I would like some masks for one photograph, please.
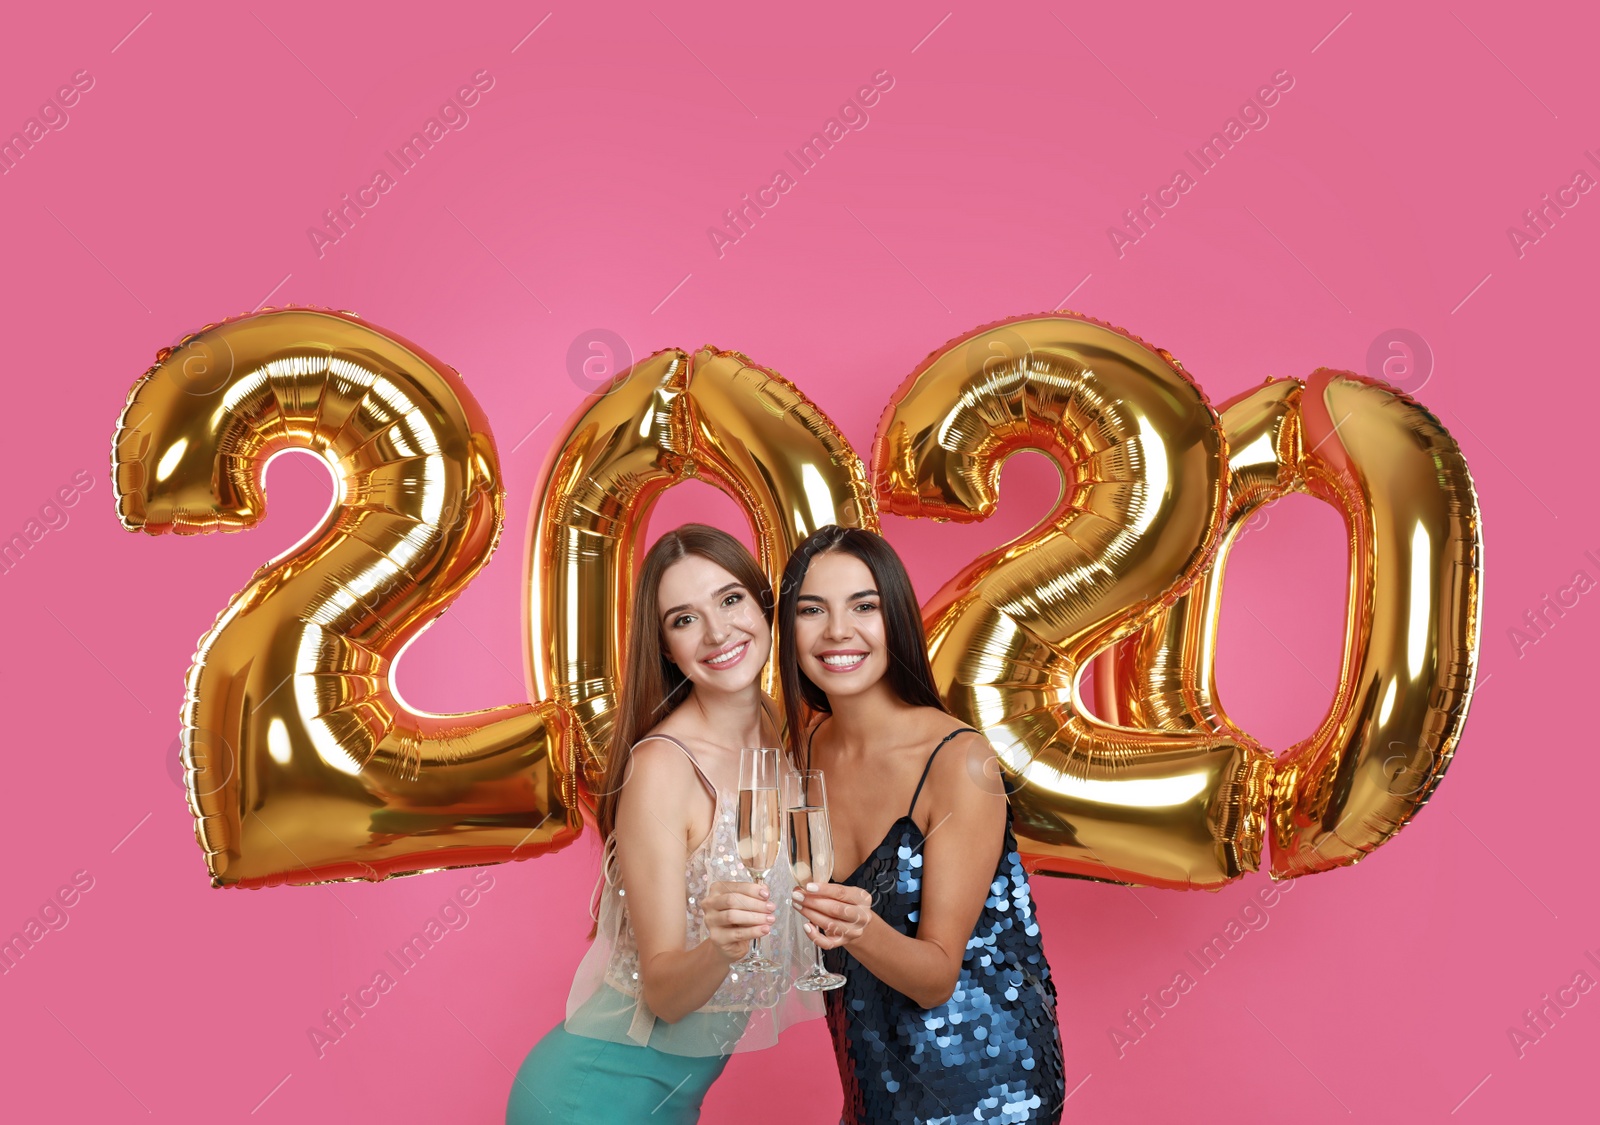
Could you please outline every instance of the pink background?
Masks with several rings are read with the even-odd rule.
[[[1479,685],[1458,757],[1429,809],[1360,867],[1297,881],[1253,932],[1122,1058],[1108,1034],[1269,881],[1254,875],[1213,896],[1039,879],[1035,889],[1059,987],[1072,1120],[1506,1121],[1579,1116],[1600,1031],[1600,991],[1587,995],[1520,1059],[1507,1031],[1600,956],[1590,801],[1600,775],[1587,722],[1600,594],[1588,595],[1520,653],[1507,630],[1582,569],[1600,579],[1600,532],[1588,486],[1596,399],[1583,331],[1593,322],[1600,197],[1587,195],[1519,258],[1506,229],[1600,152],[1589,16],[1539,20],[1470,0],[1446,6],[1142,5],[1129,9],[829,5],[638,8],[291,4],[257,6],[27,5],[5,16],[0,136],[10,136],[79,69],[95,84],[0,182],[9,396],[0,534],[19,532],[80,471],[91,487],[0,581],[4,607],[7,792],[0,936],[22,927],[79,870],[93,887],[0,982],[0,1114],[15,1120],[499,1121],[515,1065],[559,1016],[582,944],[597,849],[591,833],[562,854],[500,868],[471,917],[320,1059],[306,1033],[470,877],[459,871],[382,884],[242,892],[210,890],[173,763],[184,675],[197,639],[256,566],[298,540],[323,511],[331,485],[309,457],[282,457],[269,474],[270,516],[255,534],[177,540],[124,533],[113,515],[107,447],[127,389],[162,344],[266,301],[349,308],[457,365],[493,421],[508,486],[506,533],[494,562],[402,662],[399,686],[419,708],[458,712],[526,698],[519,639],[521,546],[540,465],[584,390],[567,376],[568,348],[605,328],[642,355],[666,345],[735,347],[795,380],[865,453],[888,393],[931,348],[980,323],[1060,305],[1122,325],[1183,359],[1216,403],[1260,380],[1330,366],[1365,371],[1374,339],[1397,327],[1422,336],[1434,360],[1405,381],[1462,441],[1481,492],[1488,568]],[[1277,505],[1235,552],[1223,627],[1223,687],[1232,712],[1278,748],[1313,730],[1336,677],[1345,563],[1337,517],[1308,499]],[[822,1023],[810,1023],[771,1052],[737,1058],[710,1097],[705,1120],[834,1121],[838,1089]],[[1001,515],[965,529],[885,519],[925,598],[974,552],[1023,531],[1055,495],[1054,470],[1026,456],[1007,467]],[[305,233],[480,68],[495,79],[470,116],[320,257]],[[719,258],[706,232],[880,69],[895,77],[869,117]],[[1295,79],[1269,116],[1120,258],[1106,233],[1281,69]],[[731,503],[687,485],[657,510],[656,529],[699,515],[743,531]]]

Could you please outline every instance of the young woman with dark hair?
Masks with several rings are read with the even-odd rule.
[[[821,768],[826,780],[837,883],[810,883],[795,892],[809,937],[824,951],[828,969],[846,976],[845,986],[824,995],[844,1093],[843,1121],[859,1125],[925,1121],[1059,1122],[1066,1093],[1056,1000],[994,750],[983,735],[948,713],[935,688],[917,601],[905,569],[889,544],[873,532],[828,526],[802,542],[785,567],[778,609],[780,671],[789,731],[803,731],[804,708],[822,716],[791,748],[800,768]]]
[[[596,939],[577,970],[564,1019],[532,1048],[515,1077],[507,1109],[507,1123],[688,1123],[698,1121],[701,1101],[733,1051],[770,1047],[784,1025],[821,1014],[820,1003],[790,986],[810,957],[788,897],[794,884],[786,863],[775,865],[767,885],[751,883],[738,855],[736,829],[741,747],[782,746],[776,709],[759,682],[772,645],[773,597],[770,582],[744,546],[724,531],[691,523],[662,536],[645,555],[635,590],[627,648],[597,819],[604,848]],[[749,973],[729,970],[759,936],[781,971]]]

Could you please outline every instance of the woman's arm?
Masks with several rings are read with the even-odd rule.
[[[673,1023],[704,1005],[726,977],[729,964],[743,954],[750,940],[769,931],[774,911],[764,886],[742,883],[714,883],[703,903],[710,938],[686,950],[686,871],[690,834],[699,831],[690,812],[708,801],[704,786],[681,751],[661,741],[646,741],[635,747],[616,812],[616,847],[629,914],[639,951],[641,989],[645,1004],[661,1019]]]
[[[800,908],[813,941],[825,950],[844,946],[873,975],[926,1009],[939,1006],[952,996],[970,939],[989,892],[1000,857],[1007,809],[1006,798],[992,746],[979,734],[965,734],[957,737],[936,759],[923,793],[929,817],[923,852],[922,898],[916,938],[901,934],[874,913],[867,891],[835,884],[807,884]]]

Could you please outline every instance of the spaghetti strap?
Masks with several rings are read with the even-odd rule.
[[[645,736],[635,743],[635,748],[640,743],[653,739],[662,739],[670,742],[677,746],[689,760],[692,766],[701,780],[706,786],[715,800],[718,791],[714,784],[699,764],[695,757],[685,744],[673,736],[662,733]]]
[[[940,750],[947,742],[958,734],[967,731],[981,734],[982,732],[970,727],[961,727],[949,733],[938,743],[930,754],[918,783],[906,816],[911,817],[934,760]]]

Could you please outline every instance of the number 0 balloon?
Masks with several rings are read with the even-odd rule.
[[[1405,395],[1351,373],[1322,370],[1305,380],[1274,380],[1223,405],[1233,469],[1226,527],[1217,558],[1200,585],[1115,650],[1100,668],[1102,691],[1125,722],[1152,729],[1244,734],[1224,711],[1215,683],[1214,658],[1226,558],[1238,532],[1259,508],[1297,490],[1335,506],[1345,520],[1349,550],[1349,608],[1341,671],[1328,711],[1314,733],[1277,760],[1274,774],[1273,875],[1306,874],[1356,862],[1399,830],[1425,803],[1443,775],[1459,739],[1473,687],[1481,616],[1481,538],[1476,498],[1464,456],[1437,419]]]
[[[696,478],[725,491],[743,506],[753,525],[757,559],[769,575],[780,574],[791,551],[814,530],[831,523],[876,528],[875,513],[862,464],[832,422],[782,377],[733,352],[705,348],[693,355],[674,349],[654,354],[622,374],[593,403],[579,410],[547,466],[531,523],[527,634],[536,695],[568,703],[579,715],[587,752],[584,775],[591,793],[600,780],[629,613],[641,530],[654,500],[672,484]],[[776,688],[774,661],[765,670],[767,691]]]

